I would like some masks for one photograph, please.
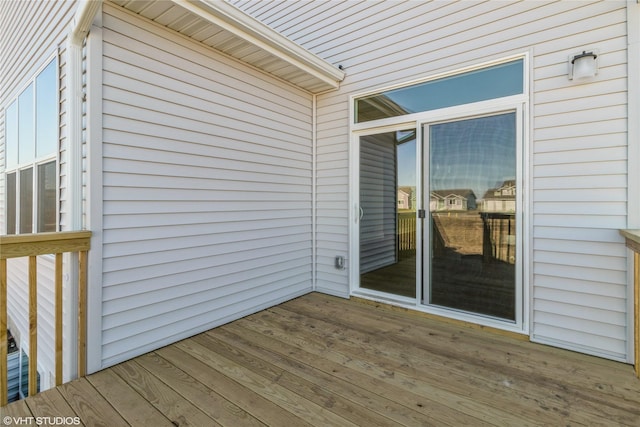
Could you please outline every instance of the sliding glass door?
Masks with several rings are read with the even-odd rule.
[[[352,131],[355,156],[351,156],[351,185],[360,189],[349,196],[352,207],[351,249],[353,290],[370,298],[391,301],[426,312],[510,330],[526,330],[528,305],[523,286],[527,270],[525,225],[523,211],[527,204],[522,185],[528,181],[526,132],[528,109],[528,75],[527,54],[435,76],[401,86],[395,85],[354,97]]]
[[[430,211],[425,223],[424,258],[425,276],[423,280],[423,303],[512,321],[516,321],[516,261],[518,256],[516,227],[517,209],[517,159],[516,112],[509,112],[487,116],[427,124],[422,126],[424,161],[423,175],[424,201]]]
[[[360,289],[416,299],[426,306],[516,322],[518,294],[518,205],[518,127],[516,110],[468,118],[426,123],[414,128],[359,136],[359,285]],[[421,147],[416,144],[417,136],[421,135]]]

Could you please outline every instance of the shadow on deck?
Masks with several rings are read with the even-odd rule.
[[[56,417],[78,417],[84,425],[197,426],[223,426],[262,425],[296,427],[300,426],[485,425],[519,426],[532,425],[640,425],[640,382],[635,377],[631,366],[473,329],[435,321],[410,313],[312,293],[37,395],[0,409],[2,417],[48,417],[53,425]]]

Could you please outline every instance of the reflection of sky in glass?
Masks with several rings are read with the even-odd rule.
[[[516,178],[516,147],[515,112],[492,116],[445,123],[430,126],[430,191],[452,189],[472,189],[477,199],[481,199],[489,188],[498,188],[505,180]]]
[[[490,67],[401,88],[362,98],[356,101],[356,122],[362,122],[412,113],[432,110],[523,93],[523,59]]]
[[[18,130],[17,125],[18,115],[17,102],[14,101],[6,110],[5,116],[6,142],[6,167],[10,168],[18,164]]]
[[[19,149],[19,163],[23,163],[33,161],[35,156],[34,135],[34,117],[33,94],[33,82],[21,93],[18,99],[18,121]]]
[[[56,72],[56,61],[54,60],[40,73],[36,80],[36,130],[37,152],[38,157],[48,155],[56,151],[58,136],[58,102]]]
[[[415,155],[416,149],[415,130],[410,131],[406,131],[398,132],[398,140],[405,141],[397,146],[398,178],[398,186],[416,187],[416,160]]]
[[[6,110],[5,116],[6,130],[6,167],[11,168],[17,165],[32,162],[37,158],[49,155],[56,151],[59,134],[58,84],[56,69],[57,62],[53,60],[35,79],[35,84],[31,83]]]

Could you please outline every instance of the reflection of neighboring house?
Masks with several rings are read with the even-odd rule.
[[[442,190],[432,191],[430,197],[430,211],[454,211],[476,209],[476,197],[472,190],[468,189],[453,189],[451,190]]]
[[[483,199],[479,203],[480,210],[483,212],[515,212],[516,202],[515,198],[516,196],[516,189],[515,180],[506,180],[500,187],[487,190]]]
[[[398,209],[412,209],[415,205],[415,192],[413,187],[404,186],[398,188],[397,196],[398,204]]]
[[[398,199],[398,209],[409,209],[409,197],[410,195],[401,189],[399,187],[397,195]]]

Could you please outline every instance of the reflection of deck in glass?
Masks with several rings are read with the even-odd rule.
[[[416,212],[407,210],[399,213],[397,217],[396,254],[395,262],[389,265],[373,270],[361,275],[360,284],[361,288],[369,289],[410,297],[415,297],[416,279],[416,264],[415,260],[416,254],[417,237],[416,232]]]
[[[514,284],[515,270],[514,266],[503,262],[485,263],[479,255],[461,255],[448,249],[446,255],[434,260],[432,268],[431,304],[439,305],[447,307],[511,320],[515,320],[515,288]]]
[[[429,303],[506,319],[515,319],[515,215],[510,213],[465,211],[432,213],[431,280],[431,297]],[[397,262],[361,275],[360,287],[415,298],[416,274],[416,219],[415,212],[408,212],[400,215],[398,221]]]
[[[430,303],[467,311],[508,319],[515,320],[515,220],[512,214],[468,212],[452,214],[434,214],[432,218],[432,233],[431,292]]]
[[[394,264],[360,275],[360,287],[363,288],[414,298],[416,287],[416,265],[415,256],[401,259]]]

